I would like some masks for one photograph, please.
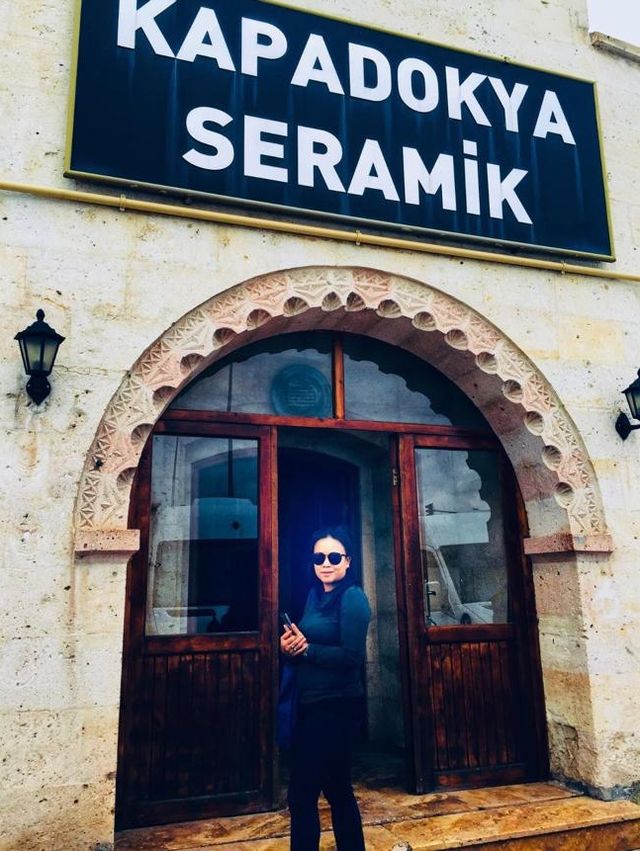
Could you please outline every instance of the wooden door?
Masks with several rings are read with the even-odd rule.
[[[418,793],[434,788],[506,783],[538,779],[547,774],[545,730],[535,610],[528,562],[523,557],[516,508],[518,500],[517,487],[502,451],[489,437],[401,436],[400,455],[404,593],[407,623],[408,681],[414,786]]]
[[[117,791],[117,823],[119,828],[270,809],[273,805],[275,786],[273,748],[276,643],[275,578],[275,431],[267,427],[219,426],[166,419],[159,423],[147,446],[138,473],[134,510],[142,535],[141,550],[131,562],[128,585]]]

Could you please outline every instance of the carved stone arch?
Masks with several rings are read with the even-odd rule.
[[[218,294],[180,318],[141,355],[115,393],[100,422],[81,479],[76,510],[76,551],[135,549],[132,530],[126,531],[132,481],[144,444],[156,421],[176,394],[215,359],[253,340],[293,330],[338,328],[364,334],[401,346],[427,360],[460,386],[482,411],[502,443],[514,467],[524,497],[532,537],[528,548],[530,552],[611,549],[596,477],[580,434],[551,386],[527,356],[483,316],[460,301],[430,285],[389,273],[353,267],[305,267],[259,276]]]

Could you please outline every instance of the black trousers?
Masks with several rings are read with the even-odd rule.
[[[361,817],[351,784],[351,756],[353,741],[361,723],[364,702],[359,698],[346,698],[301,705],[293,743],[288,800],[291,817],[291,851],[317,851],[319,847],[320,829],[318,810],[319,794],[323,792],[331,808],[333,830],[338,851],[365,851]]]

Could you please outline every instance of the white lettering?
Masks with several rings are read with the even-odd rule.
[[[344,192],[345,188],[336,171],[335,167],[342,159],[343,151],[340,141],[331,133],[315,128],[298,126],[298,181],[299,185],[315,188],[315,168],[319,171],[328,189],[338,192]],[[321,151],[316,150],[316,146],[321,146],[325,149]]]
[[[515,188],[529,172],[521,169],[512,169],[503,181],[501,179],[500,166],[492,163],[487,163],[487,171],[489,202],[489,210],[491,218],[503,219],[503,203],[506,201],[518,222],[526,224],[533,224],[520,200],[515,192]]]
[[[572,133],[557,96],[554,91],[546,90],[541,106],[539,114],[533,134],[534,137],[545,139],[549,133],[559,134],[565,143],[575,145],[575,141]]]
[[[235,67],[217,17],[213,9],[201,7],[177,55],[178,60],[193,62],[197,56],[203,56],[213,58],[221,69],[235,71]]]
[[[349,61],[350,93],[352,97],[373,101],[383,101],[390,96],[392,88],[391,66],[385,56],[378,50],[359,44],[349,43]],[[365,62],[373,63],[376,73],[376,81],[374,85],[368,86],[365,81]]]
[[[477,215],[481,214],[479,183],[479,175],[478,164],[476,160],[464,158],[465,188],[466,212],[470,214]]]
[[[424,61],[414,58],[408,58],[401,61],[398,67],[397,77],[399,94],[404,103],[412,110],[423,113],[429,112],[437,107],[439,100],[439,86],[437,77],[432,67]],[[422,76],[425,92],[422,98],[416,96],[413,87],[413,79],[416,74]]]
[[[477,100],[474,93],[480,84],[486,79],[486,75],[472,73],[460,84],[459,69],[446,66],[447,96],[449,117],[458,120],[462,120],[462,103],[466,104],[476,123],[485,126],[491,126],[490,122]]]
[[[315,34],[311,34],[306,44],[290,84],[298,86],[306,87],[310,81],[323,82],[332,93],[344,95],[343,88],[323,37]]]
[[[518,112],[528,88],[526,84],[516,83],[510,95],[501,79],[493,77],[488,77],[490,82],[504,110],[505,116],[505,126],[507,130],[514,132],[519,132],[518,116]]]
[[[139,28],[143,31],[155,53],[164,56],[174,58],[174,54],[155,19],[163,12],[175,4],[176,0],[149,0],[145,5],[138,9],[136,0],[120,0],[118,24],[117,44],[121,47],[135,49],[136,45],[136,33]]]
[[[258,76],[258,59],[261,58],[273,60],[281,58],[287,52],[287,41],[283,32],[271,24],[247,18],[242,18],[242,73],[253,76]],[[260,41],[261,37],[268,40],[266,44]]]
[[[454,165],[453,156],[440,153],[430,173],[428,171],[418,151],[413,148],[403,147],[404,193],[406,202],[415,205],[420,204],[420,187],[428,194],[435,195],[439,189],[442,193],[442,208],[451,211],[456,211],[456,199]]]
[[[264,156],[280,159],[284,159],[284,145],[263,140],[262,135],[264,133],[287,138],[288,132],[287,123],[246,115],[244,126],[244,175],[284,183],[288,183],[288,172],[286,168],[266,164],[261,161]]]
[[[203,154],[192,148],[182,156],[190,164],[202,169],[211,170],[221,170],[229,166],[234,161],[234,150],[231,142],[224,136],[205,127],[206,122],[211,122],[223,127],[228,125],[232,121],[232,117],[223,111],[213,108],[204,106],[193,109],[188,113],[186,121],[187,130],[192,138],[215,149],[216,154]]]
[[[378,142],[371,139],[366,139],[350,184],[347,190],[349,194],[362,196],[366,189],[375,189],[383,192],[385,199],[392,201],[400,200],[382,151]]]

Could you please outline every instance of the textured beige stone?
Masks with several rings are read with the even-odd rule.
[[[0,788],[7,790],[12,789],[17,792],[31,792],[36,795],[39,790],[47,786],[66,785],[69,780],[69,773],[73,766],[81,764],[81,745],[82,721],[78,710],[61,710],[22,711],[10,715],[4,711],[1,717],[6,742],[11,742],[11,750],[20,758],[10,763],[3,761],[0,768]]]
[[[565,534],[558,534],[537,538],[532,537],[524,539],[524,552],[529,555],[582,551],[589,552],[610,552],[613,548],[611,536],[607,535],[576,536]]]
[[[536,607],[539,616],[545,618],[546,625],[552,617],[574,618],[580,625],[582,611],[579,576],[574,560],[560,560],[561,557],[533,558],[533,574],[536,598]]]
[[[209,359],[247,338],[271,313],[275,318],[261,332],[323,326],[366,332],[410,348],[448,373],[485,411],[514,465],[524,497],[531,539],[604,547],[604,535],[611,534],[612,554],[534,555],[533,562],[553,771],[602,788],[639,782],[636,695],[640,689],[640,583],[637,570],[640,518],[637,506],[638,434],[622,444],[612,426],[624,402],[620,392],[636,375],[640,332],[640,290],[636,284],[332,242],[0,193],[0,524],[1,608],[0,683],[0,740],[16,742],[3,750],[3,847],[73,851],[111,842],[127,554],[135,546],[136,532],[126,528],[128,489],[147,430],[193,369],[194,355]],[[470,3],[373,0],[355,10],[350,0],[298,0],[297,5],[532,65],[597,80],[618,262],[607,268],[637,272],[639,160],[640,66],[597,52],[588,42],[582,0]],[[74,188],[62,175],[72,54],[73,0],[6,0],[0,4],[0,26],[7,48],[0,53],[0,175],[5,179]],[[29,402],[14,336],[42,305],[51,324],[66,337],[51,380],[52,394],[39,408]],[[74,560],[80,529],[99,533],[88,554]],[[98,451],[108,450],[100,474],[94,469]],[[103,502],[97,510],[82,501],[93,493]]]
[[[24,297],[26,277],[27,260],[26,255],[5,245],[2,258],[3,268],[2,276],[3,286],[0,291],[0,304],[6,305],[13,308],[22,304]]]
[[[625,360],[624,339],[624,327],[622,322],[606,321],[583,317],[577,314],[569,317],[561,316],[558,321],[559,331],[563,339],[563,359],[590,362],[597,350],[599,362],[614,364]]]
[[[30,638],[44,637],[69,629],[71,625],[71,619],[63,614],[70,597],[71,589],[71,569],[67,568],[56,575],[53,571],[42,570],[41,559],[26,560],[17,567],[15,557],[5,553],[4,586],[4,601],[7,612],[5,624],[7,636]],[[25,593],[25,589],[29,589],[29,594]],[[27,549],[24,542],[22,549]]]
[[[103,634],[93,635],[63,635],[59,637],[10,639],[2,642],[2,658],[0,662],[0,674],[5,685],[3,692],[3,708],[18,710],[28,709],[39,710],[92,706],[113,705],[118,704],[121,649],[110,648],[108,637]]]
[[[98,639],[106,642],[104,637],[113,632],[113,651],[117,656],[120,651],[118,642],[124,621],[124,608],[127,558],[121,554],[98,553],[90,557],[86,556],[75,560],[71,576],[70,593],[70,605],[74,630],[82,635],[97,635]]]
[[[30,790],[3,789],[0,798],[0,807],[3,813],[2,833],[0,833],[0,851],[82,851],[92,850],[109,851],[113,846],[113,778],[105,778],[100,782],[91,784],[72,782],[57,786],[44,785],[37,791]]]
[[[81,531],[76,536],[75,546],[78,554],[85,552],[93,553],[102,551],[107,552],[133,554],[139,549],[140,535],[138,530],[128,529],[117,529],[112,531],[106,530],[91,532]]]

